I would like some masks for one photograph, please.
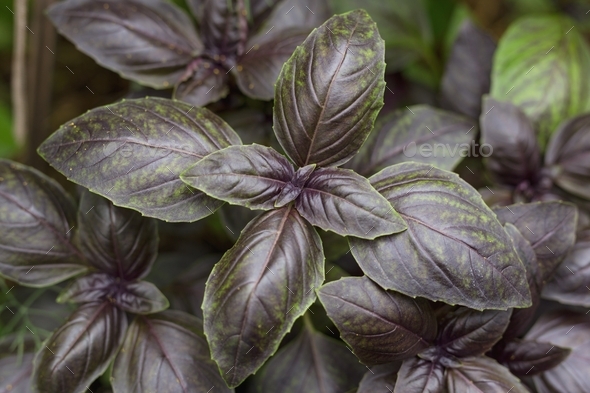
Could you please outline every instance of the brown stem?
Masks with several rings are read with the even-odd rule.
[[[18,146],[23,146],[26,140],[27,130],[27,103],[26,80],[26,36],[28,32],[27,25],[27,1],[18,0],[14,0],[14,37],[15,37],[12,62],[12,69],[11,88],[13,115],[13,136]]]

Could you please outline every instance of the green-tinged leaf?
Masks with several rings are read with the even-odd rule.
[[[84,189],[79,203],[78,218],[77,238],[80,249],[87,257],[90,264],[101,271],[125,281],[130,281],[145,277],[149,272],[156,258],[158,249],[158,241],[157,222],[153,219],[142,217],[137,211],[116,207],[108,200]]]
[[[480,119],[481,125],[482,142],[490,146],[493,153],[485,159],[486,166],[500,183],[516,186],[523,182],[534,183],[538,180],[539,172],[541,168],[541,157],[533,124],[520,109],[511,103],[498,101],[486,95],[483,102],[482,115]]]
[[[292,393],[307,392],[340,393],[356,387],[361,379],[366,369],[361,365],[353,354],[340,342],[321,333],[306,327],[295,339],[277,353],[253,379],[252,386],[256,387],[250,391],[260,393],[273,392]]]
[[[463,114],[473,119],[478,119],[481,111],[481,99],[483,95],[489,92],[492,67],[492,61],[496,46],[491,36],[478,27],[471,20],[466,19],[461,25],[450,53],[441,82],[441,98],[443,108]]]
[[[210,153],[240,142],[238,135],[221,119],[205,108],[196,108],[181,102],[157,98],[134,99],[94,109],[64,125],[40,146],[39,152],[44,159],[71,180],[113,201],[115,205],[131,208],[148,216],[175,222],[195,221],[208,215],[221,206],[222,202],[213,199],[200,192],[191,189],[180,180],[179,174]]]
[[[321,166],[337,166],[349,160],[359,149],[371,130],[377,114],[383,105],[384,79],[384,45],[375,24],[365,11],[358,10],[346,14],[333,16],[319,28],[314,30],[283,67],[276,85],[274,113],[274,130],[281,145],[292,160],[299,166],[314,164]]]
[[[77,48],[105,67],[119,73],[125,77],[154,88],[165,88],[172,87],[183,73],[185,67],[195,55],[200,54],[203,49],[203,45],[196,33],[188,16],[178,7],[166,1],[160,0],[128,0],[124,1],[112,0],[74,0],[55,4],[48,10],[48,16],[60,32],[75,44]]]
[[[178,311],[167,311],[146,317],[141,316],[136,318],[129,327],[121,350],[114,363],[112,378],[112,385],[115,393],[144,393],[146,390],[161,393],[205,392],[209,389],[213,392],[229,393],[234,391],[225,386],[214,362],[210,359],[208,345],[202,334],[201,321],[194,316]]]
[[[222,377],[231,388],[237,386],[248,376],[257,371],[277,349],[280,342],[297,318],[303,314],[316,298],[315,290],[324,280],[324,257],[320,238],[312,226],[299,215],[291,205],[280,209],[267,212],[254,219],[244,230],[236,243],[216,265],[208,280],[203,303],[204,319],[204,330],[211,348],[212,358],[218,363]]]
[[[429,347],[435,338],[437,329],[435,316],[428,302],[423,299],[412,299],[401,294],[383,289],[366,277],[346,277],[323,286],[318,293],[329,317],[340,331],[341,337],[352,349],[356,356],[366,365],[382,364],[409,358]]]
[[[352,253],[364,272],[384,288],[395,290],[410,296],[420,296],[436,301],[462,305],[479,310],[488,309],[506,309],[512,307],[527,307],[531,305],[525,270],[502,226],[475,190],[455,174],[420,163],[404,163],[388,167],[370,178],[371,184],[386,198],[407,223],[409,230],[393,235],[380,237],[373,241],[350,238]]]
[[[423,0],[386,2],[379,0],[367,0],[360,3],[356,0],[330,0],[334,13],[341,13],[355,9],[361,6],[376,20],[381,36],[385,38],[386,50],[386,60],[388,72],[398,71],[431,51],[430,46],[434,40],[425,5]]]
[[[543,298],[554,300],[566,304],[576,305],[586,307],[590,307],[590,291],[588,288],[590,281],[590,231],[587,230],[577,234],[576,242],[571,251],[557,269],[554,276],[545,286],[542,293]]]
[[[437,339],[437,346],[444,349],[448,353],[460,358],[481,355],[487,352],[501,339],[504,332],[510,321],[511,311],[503,311],[491,310],[479,311],[466,308],[459,308],[458,310],[446,315],[440,332]]]
[[[51,336],[35,358],[35,368],[33,377],[34,391],[40,393],[53,393],[57,392],[70,393],[83,392],[98,377],[104,372],[117,353],[123,341],[127,327],[127,320],[124,312],[108,302],[86,303],[79,307],[59,329]]]
[[[220,200],[252,209],[269,210],[274,208],[275,202],[283,189],[294,177],[295,171],[291,163],[283,156],[270,147],[254,144],[246,146],[232,146],[210,154],[193,166],[181,174],[181,178],[185,183],[210,196]]]
[[[553,136],[549,143],[545,157],[545,164],[549,169],[549,173],[554,183],[561,188],[579,197],[590,200],[590,115],[586,114],[574,118],[562,123]]]
[[[332,231],[343,236],[353,236],[368,239],[373,239],[377,237],[402,231],[407,228],[404,222],[391,206],[388,201],[373,188],[367,179],[350,170],[338,168],[319,168],[313,172],[307,181],[296,201],[295,205],[300,214],[312,224],[326,230]]]
[[[183,101],[195,106],[201,107],[218,100],[227,96],[229,92],[227,71],[222,67],[215,63],[204,58],[198,58],[189,66],[190,72],[185,74],[182,80],[175,87],[173,95],[175,99]]]
[[[398,373],[394,393],[442,393],[444,389],[444,367],[439,363],[435,363],[415,357],[413,357],[404,361]]]
[[[84,257],[72,242],[73,228],[75,224],[75,204],[71,198],[58,183],[33,169],[7,160],[0,160],[0,256],[0,274],[23,285],[34,286],[50,286],[85,271]]]
[[[461,359],[462,366],[459,368],[447,369],[446,376],[446,387],[449,392],[474,393],[529,393],[529,390],[516,377],[511,374],[509,370],[499,364],[495,360],[482,356],[477,357]]]
[[[397,110],[379,119],[376,124],[376,130],[371,134],[359,153],[352,161],[351,167],[361,174],[369,176],[390,165],[410,161],[427,163],[442,169],[451,170],[465,157],[471,154],[473,149],[471,143],[477,133],[474,122],[462,116],[425,105],[418,105]]]
[[[524,340],[516,340],[510,342],[504,347],[502,358],[498,360],[511,370],[513,374],[520,377],[537,375],[556,366],[568,357],[571,352],[570,348],[561,348],[548,343]]]
[[[33,368],[33,359],[35,355],[35,344],[32,336],[24,338],[23,347],[23,352],[19,353],[18,349],[14,342],[19,338],[15,335],[9,335],[4,337],[0,342],[0,393],[29,393],[32,391],[31,386],[31,376]]]
[[[590,66],[590,51],[574,21],[559,15],[526,16],[513,23],[501,38],[495,56],[493,65],[491,95],[498,100],[507,100],[519,106],[533,122],[538,133],[539,144],[543,150],[546,146],[551,134],[560,123],[570,117],[590,110],[590,76],[586,71]]]
[[[383,389],[384,387],[392,393],[397,379],[397,375],[401,365],[401,362],[394,362],[396,363],[391,363],[373,366],[365,374],[360,384],[356,393],[385,393],[388,391]]]
[[[577,207],[571,203],[556,201],[513,205],[493,209],[501,223],[512,223],[531,245],[535,251],[541,276],[544,283],[550,278],[574,245],[577,222]]]
[[[554,346],[571,350],[569,356],[555,367],[533,377],[534,383],[539,393],[590,392],[590,362],[588,355],[590,348],[590,321],[587,314],[579,314],[569,311],[562,311],[543,314],[527,334],[524,340],[532,340],[543,343],[549,343]]]

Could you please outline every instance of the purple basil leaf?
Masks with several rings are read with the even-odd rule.
[[[502,102],[487,96],[484,98],[481,119],[482,142],[493,147],[493,153],[485,159],[486,166],[500,183],[516,186],[524,181],[536,182],[541,165],[540,150],[537,142],[537,138],[532,123],[518,107],[508,102]]]
[[[437,346],[444,349],[447,353],[460,358],[481,355],[490,350],[501,338],[510,320],[511,311],[505,311],[491,310],[479,311],[462,307],[450,314],[446,315],[437,339]]]
[[[574,118],[562,123],[557,130],[549,142],[545,158],[545,164],[550,170],[551,176],[555,184],[567,191],[586,200],[590,199],[590,115],[586,114]]]
[[[124,77],[154,88],[168,88],[173,86],[184,72],[185,67],[193,57],[201,53],[203,45],[197,35],[188,16],[178,7],[166,1],[160,0],[128,0],[124,1],[112,0],[70,0],[55,4],[48,10],[48,15],[58,30],[76,45],[78,49],[91,57],[103,66],[119,73]]]
[[[590,348],[590,322],[588,315],[575,313],[570,311],[563,311],[543,314],[527,334],[524,340],[532,340],[553,345],[562,348],[571,349],[570,355],[563,361],[555,367],[539,375],[532,377],[539,393],[590,392],[590,362],[588,355]]]
[[[478,119],[481,111],[481,99],[483,95],[489,92],[492,61],[496,46],[492,38],[485,32],[474,24],[471,20],[467,19],[461,25],[447,61],[441,84],[441,98],[443,108],[463,114],[473,119]]]
[[[444,389],[444,367],[439,363],[435,363],[415,357],[413,357],[404,361],[398,373],[394,393],[443,393]]]
[[[319,26],[327,20],[332,14],[327,0],[281,0],[273,7],[272,11],[265,20],[263,25],[259,29],[256,36],[260,37],[267,34],[272,27],[280,31],[288,30],[294,28],[306,29],[310,32],[314,28]],[[269,0],[258,0],[263,1],[271,2]],[[273,33],[277,33],[274,29]]]
[[[312,224],[326,230],[332,231],[343,236],[352,236],[369,239],[402,231],[407,228],[404,222],[385,198],[372,187],[368,180],[351,170],[339,168],[319,168],[312,173],[296,201],[295,205],[300,214]]]
[[[451,369],[447,369],[446,376],[446,387],[449,392],[474,393],[529,393],[529,390],[507,369],[499,364],[493,359],[483,356],[461,359],[462,367]]]
[[[40,287],[52,285],[83,272],[88,268],[84,264],[84,257],[72,243],[73,229],[75,225],[75,203],[58,183],[34,169],[6,160],[0,160],[0,240],[0,275],[24,285]]]
[[[366,372],[360,384],[356,393],[370,393],[381,392],[385,393],[388,391],[383,389],[384,387],[390,391],[388,392],[393,392],[397,377],[398,372],[402,363],[400,362],[394,362],[370,367],[369,371]]]
[[[254,144],[246,146],[232,146],[213,153],[207,156],[181,174],[181,178],[185,183],[210,196],[229,203],[259,210],[269,210],[274,208],[277,198],[283,189],[292,179],[295,174],[292,164],[283,156],[270,147]]]
[[[23,344],[23,353],[21,355],[16,348],[15,342],[19,338],[15,335],[10,335],[4,336],[0,342],[0,393],[29,393],[32,391],[31,384],[31,378],[33,367],[33,359],[35,355],[35,342],[32,337],[25,337]]]
[[[144,393],[146,387],[162,393],[206,392],[209,388],[212,392],[230,393],[234,390],[227,388],[218,372],[216,365],[209,357],[209,349],[201,329],[201,321],[197,318],[181,311],[166,311],[154,315],[137,317],[130,325],[121,350],[114,363],[112,383],[115,392],[136,393]]]
[[[62,290],[56,300],[57,303],[64,303],[68,302],[75,303],[87,303],[105,300],[110,293],[116,282],[116,278],[106,273],[92,273],[75,279],[66,287]]]
[[[378,238],[372,241],[349,238],[353,255],[365,273],[384,288],[395,290],[410,296],[421,296],[432,300],[461,305],[480,310],[530,306],[531,302],[524,266],[518,257],[505,230],[475,190],[455,174],[420,163],[402,163],[387,168],[370,178],[371,184],[386,198],[407,223],[408,229],[401,233]]]
[[[158,249],[158,236],[156,220],[145,217],[135,211],[114,206],[109,200],[85,190],[82,194],[78,211],[78,224],[77,239],[81,250],[87,257],[90,264],[101,271],[125,281],[130,281],[145,277],[149,272],[156,258]]]
[[[558,301],[565,304],[577,305],[586,307],[590,307],[590,291],[588,288],[590,281],[590,231],[586,230],[578,234],[575,245],[573,247],[571,252],[558,267],[552,280],[547,283],[543,289],[542,296],[547,299]]]
[[[502,359],[499,361],[504,365],[509,368],[513,374],[520,377],[537,375],[556,366],[568,357],[571,352],[569,348],[560,348],[549,343],[545,343],[534,341],[528,341],[517,340],[509,342],[504,348]]]
[[[514,309],[510,318],[510,323],[504,332],[503,339],[508,340],[524,334],[534,319],[535,313],[540,303],[541,289],[544,285],[543,278],[536,256],[535,252],[531,245],[514,225],[506,222],[505,228],[512,241],[516,251],[526,270],[527,281],[531,295],[532,306],[527,308]]]
[[[513,205],[493,209],[502,224],[508,222],[514,225],[531,245],[535,251],[540,271],[544,283],[550,278],[569,252],[574,244],[577,221],[577,209],[575,205],[566,202],[552,201]]]
[[[384,44],[373,21],[365,11],[357,10],[341,15],[333,16],[319,28],[313,31],[283,67],[276,85],[274,113],[274,129],[281,146],[299,167],[314,163],[320,166],[337,166],[349,160],[359,149],[371,130],[377,114],[383,105],[384,79]]]
[[[229,92],[227,71],[213,62],[202,58],[198,58],[189,66],[190,72],[188,72],[180,83],[175,86],[174,93],[174,98],[188,103],[197,107],[201,107],[225,97]]]
[[[144,315],[161,312],[169,307],[169,303],[167,299],[154,284],[144,281],[138,281],[133,283],[129,283],[123,288],[116,292],[115,291],[114,302],[118,307],[127,312]]]
[[[316,299],[315,290],[324,282],[324,257],[320,238],[314,228],[301,217],[291,205],[283,208],[266,212],[255,219],[246,227],[233,247],[227,251],[215,267],[208,280],[203,303],[204,317],[204,330],[211,348],[212,357],[217,363],[224,379],[231,388],[239,385],[248,376],[257,371],[277,349],[281,340],[291,328],[294,322]]]
[[[367,277],[346,277],[323,286],[318,293],[320,300],[324,306],[329,317],[340,331],[341,338],[350,346],[357,357],[366,365],[382,364],[409,358],[429,347],[435,338],[437,329],[435,316],[428,302],[423,299],[413,299],[398,293],[384,290]]]
[[[410,107],[396,110],[378,119],[374,131],[369,137],[357,156],[351,161],[350,167],[364,175],[370,176],[390,165],[410,161],[421,162],[433,165],[441,169],[452,170],[465,157],[467,149],[471,150],[471,142],[477,133],[474,122],[462,116],[425,105],[417,105]]]
[[[202,17],[198,18],[201,35],[207,52],[214,55],[223,55],[227,56],[240,55],[243,51],[248,32],[248,27],[247,23],[248,11],[246,8],[247,1],[243,0],[202,0]]]
[[[189,187],[179,179],[179,174],[210,153],[241,142],[237,134],[220,118],[205,108],[198,108],[181,102],[157,98],[147,98],[126,101],[94,109],[64,125],[44,142],[38,150],[42,157],[71,180],[88,188],[92,191],[108,198],[116,205],[138,210],[144,215],[174,222],[192,222],[211,214],[223,204]]]
[[[297,199],[302,192],[306,183],[311,176],[313,172],[316,168],[316,164],[311,164],[304,167],[298,169],[293,178],[289,183],[287,183],[281,192],[278,196],[275,202],[275,207],[280,207],[284,206],[293,201]]]
[[[296,338],[278,352],[253,379],[252,384],[257,387],[253,391],[261,393],[270,392],[293,393],[307,392],[340,393],[356,387],[361,379],[366,368],[361,365],[356,358],[342,342],[327,336],[310,328],[305,327]]]
[[[71,392],[82,392],[97,378],[103,374],[117,353],[123,341],[127,327],[127,321],[125,313],[107,301],[84,304],[79,307],[59,329],[55,331],[35,358],[35,369],[33,377],[34,391],[40,393]]]

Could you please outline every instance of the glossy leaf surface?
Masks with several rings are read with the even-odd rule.
[[[72,243],[73,233],[72,229],[75,225],[75,204],[71,198],[58,183],[33,169],[7,160],[0,160],[0,214],[2,218],[0,224],[0,275],[25,285],[34,286],[49,286],[85,271],[84,257]]]
[[[476,134],[475,123],[461,116],[425,105],[417,105],[397,110],[383,117],[377,121],[374,131],[369,137],[359,153],[352,161],[351,167],[360,173],[369,176],[381,170],[390,165],[410,161],[427,163],[442,169],[451,170],[463,159],[466,153],[466,149]]]
[[[290,206],[264,213],[252,221],[244,230],[235,245],[225,253],[212,272],[207,283],[203,305],[204,317],[204,330],[211,348],[212,357],[217,363],[224,379],[230,387],[237,386],[249,375],[257,371],[262,365],[277,349],[280,342],[295,321],[313,302],[316,296],[314,290],[320,286],[324,279],[324,257],[320,238],[316,231]]]
[[[46,344],[47,348],[42,348],[38,354],[35,361],[34,383],[37,393],[52,393],[56,392],[73,393],[84,391],[98,377],[104,372],[117,353],[123,341],[127,327],[127,318],[124,312],[108,302],[86,303],[79,307],[59,329],[53,333]]]
[[[188,16],[176,6],[168,2],[160,0],[129,0],[125,1],[109,0],[96,1],[92,0],[75,0],[57,3],[48,10],[48,15],[59,31],[75,44],[77,48],[105,67],[119,73],[125,77],[155,88],[163,88],[172,87],[183,73],[183,69],[192,57],[201,53],[203,45],[197,35]]]
[[[535,341],[523,340],[516,340],[510,342],[504,347],[502,363],[509,368],[512,373],[517,376],[533,376],[548,370],[556,366],[569,356],[571,349],[557,347],[549,343],[543,343]]]
[[[208,388],[218,392],[229,393],[234,391],[225,386],[214,362],[210,359],[208,346],[201,329],[201,322],[198,318],[179,311],[168,311],[146,317],[138,317],[131,323],[121,350],[114,363],[112,381],[114,393],[143,393],[146,387],[160,393],[206,392]]]
[[[381,364],[409,358],[427,348],[436,337],[436,320],[430,305],[423,299],[412,299],[401,294],[383,289],[366,277],[348,277],[324,285],[319,292],[319,297],[329,316],[339,330],[341,337],[352,349],[357,357],[366,365]]]
[[[397,379],[397,375],[401,365],[401,362],[393,362],[395,363],[390,363],[372,366],[365,374],[359,385],[357,393],[374,393],[383,390],[383,393],[387,392],[384,388],[389,390],[392,393]]]
[[[389,167],[370,178],[371,184],[386,198],[407,223],[409,229],[401,233],[382,237],[373,241],[351,238],[350,242],[353,255],[365,273],[383,287],[401,292],[410,296],[420,296],[436,301],[462,305],[476,309],[501,309],[530,306],[531,302],[524,267],[516,254],[508,236],[494,215],[474,189],[456,175],[424,164],[404,163]]]
[[[395,388],[394,393],[442,393],[444,386],[444,369],[442,365],[438,363],[433,363],[429,361],[421,359],[417,357],[413,357],[404,361],[399,371]]]
[[[358,150],[371,130],[376,116],[383,104],[384,78],[384,45],[375,24],[365,11],[357,10],[346,14],[333,16],[319,28],[313,31],[283,67],[276,85],[274,113],[274,129],[281,146],[293,161],[299,166],[315,163],[319,166],[336,166],[348,161]]]
[[[353,354],[340,342],[323,334],[305,327],[295,339],[277,353],[254,378],[253,383],[257,388],[251,391],[260,393],[271,392],[295,393],[305,392],[340,393],[357,387],[366,369],[361,365]]]
[[[502,102],[490,97],[484,97],[481,121],[482,142],[491,145],[494,151],[485,161],[488,168],[501,183],[516,186],[521,182],[527,180],[531,182],[536,181],[541,164],[540,152],[535,131],[531,122],[519,108],[508,102]]]
[[[231,145],[241,143],[236,133],[221,119],[206,109],[193,107],[181,102],[157,98],[146,98],[126,101],[94,109],[64,125],[44,142],[38,150],[42,157],[71,180],[88,188],[92,191],[109,199],[116,205],[134,209],[145,215],[168,221],[194,221],[209,215],[223,203],[191,189],[179,179],[180,173],[208,154]]]
[[[329,230],[344,236],[352,236],[369,239],[406,230],[406,225],[387,200],[373,188],[367,179],[350,170],[338,168],[319,168],[314,171],[307,181],[296,201],[295,205],[300,214],[312,224],[325,230]]]
[[[90,264],[99,270],[115,277],[129,281],[141,278],[148,274],[156,258],[158,249],[158,239],[157,224],[155,220],[143,217],[137,211],[116,207],[108,200],[90,192],[84,191],[80,200],[78,212],[78,228],[77,235],[80,248],[87,257]]]
[[[473,119],[477,119],[481,111],[481,99],[483,95],[489,92],[492,63],[496,45],[491,36],[474,24],[471,20],[467,19],[462,23],[450,52],[441,83],[441,97],[443,107],[465,115]]]
[[[6,335],[0,342],[0,393],[31,393],[31,378],[33,367],[33,359],[35,355],[35,344],[33,338],[25,338],[23,345],[23,354],[20,353],[14,344],[17,338],[13,335]]]
[[[192,72],[184,74],[184,78],[175,87],[173,97],[175,99],[180,100],[195,106],[201,107],[218,100],[227,96],[229,92],[228,81],[228,75],[224,68],[205,58],[198,58],[189,66]]]
[[[541,148],[545,148],[551,134],[561,121],[590,109],[590,76],[585,72],[590,66],[590,51],[579,30],[574,27],[575,22],[563,16],[555,15],[526,16],[513,23],[501,38],[494,59],[492,78],[491,96],[499,100],[507,100],[519,106],[533,122],[538,133],[538,137]]]
[[[474,393],[505,393],[509,391],[511,393],[529,393],[529,390],[516,377],[511,374],[509,370],[499,364],[495,360],[482,356],[472,358],[462,359],[462,367],[454,369],[448,369],[446,376],[446,386],[449,392]]]
[[[182,180],[189,185],[215,198],[232,204],[244,206],[253,209],[269,210],[274,208],[275,202],[283,189],[294,177],[295,171],[291,163],[283,156],[270,147],[254,144],[246,146],[232,146],[208,155],[181,175]]]

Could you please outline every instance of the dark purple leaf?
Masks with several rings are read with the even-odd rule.
[[[569,304],[590,307],[590,267],[590,231],[586,230],[578,234],[575,245],[573,247],[571,252],[558,267],[552,280],[547,283],[543,289],[542,296],[547,299],[555,300],[565,304]]]
[[[471,20],[467,19],[461,25],[447,61],[441,84],[441,98],[443,107],[468,116],[473,119],[478,119],[481,111],[481,99],[483,95],[489,92],[492,61],[496,46],[492,38],[485,32],[474,24]]]
[[[410,161],[427,163],[442,169],[451,170],[472,150],[471,143],[477,133],[474,122],[461,116],[425,105],[417,105],[410,108],[399,109],[380,118],[376,123],[375,130],[369,137],[357,156],[352,160],[350,166],[358,172],[364,175],[370,176],[390,165]]]
[[[129,327],[123,346],[114,363],[112,383],[115,392],[136,393],[144,393],[147,388],[159,393],[172,393],[205,392],[209,389],[213,392],[231,393],[233,389],[226,388],[214,362],[209,358],[209,349],[201,329],[201,322],[198,318],[179,311],[166,311],[155,315],[137,317]]]
[[[75,303],[87,303],[105,300],[110,293],[115,285],[116,279],[108,274],[104,273],[92,273],[75,279],[65,288],[61,291],[56,301],[59,303],[64,303],[68,302]]]
[[[544,283],[552,276],[556,269],[570,251],[575,241],[575,234],[577,222],[577,209],[575,205],[569,203],[557,201],[522,204],[494,208],[494,211],[502,224],[508,222],[514,225],[531,245],[537,257],[538,264]]]
[[[298,169],[293,178],[290,182],[286,184],[281,192],[277,198],[275,203],[275,207],[280,207],[284,206],[293,201],[297,199],[304,189],[304,187],[308,181],[316,167],[316,164],[311,164],[304,167]]]
[[[551,139],[548,145],[545,157],[545,165],[549,168],[549,172],[554,183],[565,190],[577,196],[588,200],[590,198],[590,116],[588,114],[578,116],[561,124]]]
[[[75,224],[75,203],[57,182],[29,167],[6,160],[0,160],[0,245],[0,274],[23,285],[34,286],[50,286],[85,271],[84,257],[72,242],[73,228]]]
[[[204,329],[211,347],[212,358],[218,363],[223,378],[230,387],[236,387],[249,375],[257,371],[277,349],[281,340],[291,328],[294,322],[314,302],[316,295],[314,290],[320,286],[324,279],[324,257],[319,236],[313,227],[298,214],[291,205],[283,208],[267,212],[254,219],[244,230],[235,245],[227,251],[215,267],[208,280],[203,303],[204,317]]]
[[[590,392],[590,362],[588,355],[590,348],[590,320],[586,314],[579,314],[569,311],[563,311],[543,314],[540,318],[526,335],[524,340],[532,340],[543,343],[549,343],[557,347],[571,349],[570,355],[557,366],[539,375],[532,377],[539,393]]]
[[[251,209],[269,210],[274,208],[277,198],[285,186],[292,180],[295,173],[293,166],[286,158],[269,147],[254,144],[246,146],[232,146],[210,154],[193,166],[182,173],[181,178],[187,184],[213,197],[230,203],[247,207]]]
[[[325,230],[329,230],[344,236],[352,236],[369,239],[402,231],[407,228],[404,222],[385,198],[378,193],[371,185],[367,179],[350,170],[338,168],[319,168],[312,173],[296,201],[295,205],[300,214],[312,224]]]
[[[313,31],[283,67],[276,85],[274,113],[274,129],[278,139],[285,151],[297,165],[302,166],[314,163],[320,166],[337,166],[349,160],[359,149],[371,130],[376,117],[383,104],[384,78],[384,44],[373,21],[365,11],[357,10],[346,14],[333,16],[319,28]]]
[[[144,215],[174,222],[194,221],[211,214],[223,203],[190,188],[180,180],[179,174],[210,153],[241,142],[237,134],[221,119],[205,108],[197,108],[181,102],[157,98],[147,98],[127,101],[94,109],[64,125],[40,146],[39,152],[43,158],[71,180],[88,188],[92,191],[108,198],[117,205],[138,210]]]
[[[33,368],[33,359],[35,355],[35,343],[31,336],[24,339],[23,346],[23,352],[19,354],[19,350],[15,344],[18,339],[16,335],[4,336],[0,343],[0,393],[29,393],[32,391],[31,384],[31,376]]]
[[[352,253],[364,272],[384,288],[395,290],[410,296],[420,296],[436,301],[462,305],[476,309],[506,309],[512,307],[526,307],[531,305],[525,269],[518,257],[505,230],[475,190],[455,174],[420,163],[402,163],[387,168],[370,178],[371,184],[386,198],[407,223],[409,230],[393,235],[380,237],[372,241],[350,238]]]
[[[482,355],[491,349],[501,338],[510,320],[511,311],[505,311],[491,310],[479,311],[466,308],[460,308],[450,314],[446,315],[437,339],[437,346],[444,349],[447,353],[460,358]]]
[[[398,293],[382,289],[367,277],[346,277],[323,286],[318,293],[321,301],[331,319],[340,331],[341,338],[350,345],[356,356],[364,363],[368,365],[381,364],[410,358],[428,347],[435,340],[437,327],[434,313],[428,302],[423,299],[413,299]]]
[[[200,31],[207,52],[211,54],[221,56],[239,55],[243,52],[248,30],[247,19],[249,10],[246,9],[247,0],[202,0],[202,4],[197,19],[199,23]]]
[[[110,201],[97,195],[85,190],[81,197],[78,212],[78,224],[77,239],[81,250],[87,257],[90,264],[101,271],[125,281],[131,281],[145,277],[149,272],[156,258],[158,249],[158,239],[157,224],[154,219],[147,218],[135,211],[114,206]]]
[[[529,390],[516,377],[511,374],[509,370],[499,364],[495,360],[482,356],[477,357],[462,359],[462,368],[447,369],[446,376],[446,387],[449,392],[474,393],[529,393]]]
[[[144,281],[140,281],[126,284],[124,288],[115,293],[114,301],[116,305],[125,311],[136,314],[149,314],[161,312],[169,307],[169,303],[166,298],[154,284]]]
[[[189,66],[187,74],[185,74],[183,79],[175,87],[174,94],[174,98],[196,106],[201,107],[225,97],[229,92],[227,71],[222,67],[211,61],[203,58],[196,58]]]
[[[282,0],[277,3],[258,31],[255,37],[261,37],[267,34],[272,27],[282,32],[294,28],[307,29],[308,33],[314,28],[319,26],[327,20],[332,14],[327,0]],[[258,0],[263,1],[271,4],[271,0]],[[277,34],[276,30],[272,30],[273,33]]]
[[[397,375],[401,365],[401,362],[391,363],[373,366],[366,372],[362,380],[356,393],[382,393],[393,392],[394,387],[397,379]]]
[[[510,342],[504,347],[502,357],[499,361],[511,370],[513,374],[520,377],[537,375],[556,366],[569,356],[571,350],[566,348],[560,348],[549,343],[545,343],[534,341],[528,341],[516,340]]]
[[[59,31],[75,44],[77,48],[91,57],[103,66],[139,83],[156,88],[168,88],[173,86],[183,73],[185,67],[193,57],[201,53],[203,45],[197,35],[188,16],[178,7],[166,1],[158,0],[128,0],[124,1],[112,0],[71,0],[54,4],[49,10],[48,15]]]
[[[404,361],[398,373],[394,393],[443,393],[444,389],[444,367],[439,363],[435,363],[415,357],[413,357]]]
[[[342,342],[326,336],[306,326],[296,338],[278,352],[253,379],[252,383],[256,388],[252,391],[260,393],[271,392],[292,393],[307,392],[340,393],[356,387],[361,379],[366,368],[361,365],[356,358]]]
[[[525,181],[532,183],[536,181],[541,165],[540,150],[537,142],[537,138],[532,123],[518,107],[508,102],[502,102],[490,97],[484,97],[482,113],[480,120],[481,124],[482,142],[488,144],[493,148],[493,152],[485,161],[487,167],[500,183],[516,186]]]
[[[127,327],[127,320],[124,312],[108,302],[97,302],[81,305],[69,318],[48,340],[45,347],[40,350],[35,359],[35,369],[33,377],[34,391],[41,393],[70,392],[83,392],[97,378],[104,372],[117,353],[123,341]]]

